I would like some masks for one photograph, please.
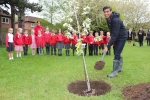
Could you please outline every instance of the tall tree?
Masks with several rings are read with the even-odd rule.
[[[11,6],[11,14],[12,18],[11,23],[12,21],[12,26],[10,27],[14,28],[15,24],[14,26],[15,16],[16,13],[18,16],[18,27],[25,29],[24,28],[24,21],[25,11],[32,11],[30,12],[39,11],[39,13],[42,9],[42,5],[41,7],[38,3],[30,3],[29,0],[1,0],[0,3],[0,5],[3,5],[9,9],[10,9]],[[7,5],[8,3],[10,6],[10,7]]]
[[[65,1],[67,0],[41,0],[40,3],[42,5],[44,5],[42,9],[44,10],[41,12],[44,18],[45,19],[51,23],[54,24],[61,21],[61,18],[63,17],[62,13],[63,14],[64,5],[63,7]]]

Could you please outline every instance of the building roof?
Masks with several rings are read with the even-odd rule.
[[[24,22],[36,23],[34,22],[40,19],[39,18],[31,16],[25,16],[25,21]],[[18,19],[17,21],[14,23],[18,23]]]
[[[11,17],[11,14],[7,11],[3,9],[0,7],[0,16],[5,17]]]
[[[29,16],[25,16],[25,22],[34,22],[38,20],[40,18]]]

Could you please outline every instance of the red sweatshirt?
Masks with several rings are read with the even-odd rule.
[[[100,44],[105,44],[106,40],[106,36],[102,36],[102,41],[101,39]]]
[[[82,40],[83,38],[82,42],[85,42],[86,44],[87,40],[87,36],[85,35],[81,35]]]
[[[64,38],[63,40],[64,37],[63,34],[57,34],[56,37],[56,41],[59,42],[63,42]]]
[[[44,30],[42,26],[40,25],[41,26],[37,25],[34,27],[36,37],[38,34],[38,30],[41,30],[41,34],[44,34]]]
[[[38,36],[40,35],[36,36],[36,43],[37,47],[40,46],[44,47],[45,44],[44,41],[45,43],[44,38],[42,35]]]
[[[110,41],[111,37],[107,37],[106,35],[106,39],[105,44],[106,44]]]
[[[32,35],[29,35],[29,44],[32,44],[33,39],[32,41]],[[34,34],[34,38],[36,42],[36,36]]]
[[[14,37],[14,44],[17,45],[23,45],[22,34],[16,33]]]
[[[51,33],[49,31],[48,33],[46,32],[45,31],[44,36],[45,43],[47,42],[51,43],[50,42]]]
[[[88,37],[87,35],[87,43],[89,44],[93,44],[94,40],[94,36],[93,35],[89,35]]]
[[[64,36],[64,44],[71,44],[71,39],[70,39],[66,36]]]
[[[6,34],[5,43],[6,43],[6,47],[10,47],[8,45],[8,37],[9,39],[8,34]]]
[[[31,38],[27,35],[23,35],[22,39],[23,37],[23,45],[29,45],[30,39]]]
[[[94,41],[93,44],[98,45],[101,43],[98,41]]]
[[[56,35],[54,34],[55,35],[51,34],[50,41],[50,45],[52,45],[56,44]]]
[[[73,43],[71,44],[77,44],[78,35],[77,37],[77,35],[73,35],[73,38],[71,42]]]

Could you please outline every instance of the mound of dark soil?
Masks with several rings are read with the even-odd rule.
[[[141,83],[134,86],[130,86],[126,87],[123,88],[122,94],[126,99],[133,100],[150,100],[150,83]]]
[[[111,90],[111,86],[105,82],[103,81],[91,81],[90,84],[91,88],[93,91],[94,92],[90,95],[100,96],[98,95],[103,95]],[[75,81],[77,82],[73,82],[68,85],[68,89],[70,93],[72,93],[82,96],[88,96],[85,92],[87,89],[87,83],[84,81]]]
[[[95,64],[94,68],[97,70],[102,70],[104,68],[105,62],[103,61],[97,61]]]

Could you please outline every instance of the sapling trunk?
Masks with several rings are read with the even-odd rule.
[[[82,60],[83,58],[84,69],[85,79],[87,83],[88,91],[86,92],[90,92],[91,90],[89,79],[87,71],[85,59],[84,54],[84,49],[83,47]]]

